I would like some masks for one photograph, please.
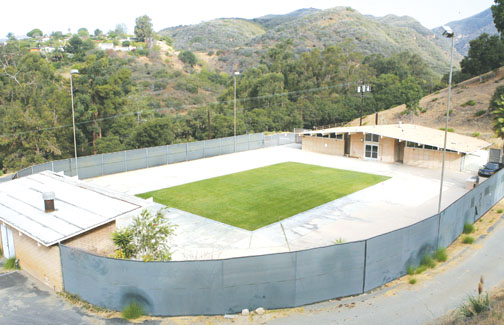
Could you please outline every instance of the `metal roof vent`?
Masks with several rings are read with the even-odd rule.
[[[47,213],[55,211],[55,207],[54,202],[55,196],[54,192],[43,192],[42,195],[44,200],[45,212]]]

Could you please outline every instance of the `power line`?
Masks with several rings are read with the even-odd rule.
[[[341,83],[336,85],[305,89],[294,91],[258,96],[242,98],[237,99],[240,103],[255,100],[267,99],[284,96],[295,95],[301,96],[303,94],[324,90],[328,90],[355,84],[356,83]],[[161,108],[155,108],[138,111],[112,115],[102,118],[76,122],[76,125],[82,125],[104,121],[139,114],[145,112],[158,112],[175,108],[176,107],[165,107]],[[71,124],[65,124],[63,125],[37,129],[33,129],[25,131],[0,134],[0,136],[5,138],[10,137],[32,133],[48,131],[65,128],[74,126]],[[233,102],[231,99],[226,101],[218,101],[204,104],[186,105],[179,108],[185,109],[204,107],[213,105],[226,104]]]

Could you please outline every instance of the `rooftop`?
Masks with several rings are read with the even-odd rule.
[[[0,220],[45,246],[50,246],[112,221],[121,216],[138,213],[149,203],[136,197],[111,191],[76,180],[72,178],[49,171],[39,173],[0,184]],[[44,201],[42,196],[43,192],[54,192],[55,196],[54,202],[56,210],[47,214],[44,209]]]
[[[309,135],[315,134],[346,133],[370,133],[396,139],[434,146],[440,148],[444,148],[444,131],[430,128],[418,125],[406,124],[392,124],[390,125],[377,125],[361,126],[339,127],[327,129],[305,132],[302,134]],[[475,138],[466,136],[451,132],[448,132],[446,145],[447,149],[463,153],[471,153],[490,146],[491,144],[485,141]]]

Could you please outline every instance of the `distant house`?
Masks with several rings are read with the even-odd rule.
[[[103,189],[72,178],[49,171],[39,173],[6,182],[0,184],[0,222],[2,247],[5,258],[16,257],[22,269],[49,286],[60,291],[63,287],[62,275],[58,243],[79,248],[101,255],[107,256],[114,252],[114,245],[110,237],[116,226],[116,219],[130,217],[138,214],[153,203],[131,196]]]
[[[434,129],[417,125],[405,124],[397,124],[393,125],[381,125],[341,127],[304,132],[302,140],[302,150],[387,162],[391,163],[396,162],[418,167],[437,168],[441,167],[444,143],[444,131]],[[451,132],[448,132],[445,168],[458,171],[476,169],[488,160],[488,153],[481,150],[487,148],[492,144],[485,141]]]
[[[32,47],[34,48],[30,48],[29,52],[31,53],[34,52],[40,52],[40,48],[36,47]]]
[[[55,51],[57,49],[53,47],[44,46],[46,47],[42,47],[41,50],[40,48],[41,52],[47,53],[51,53]]]
[[[112,43],[98,43],[98,48],[105,51],[106,50],[113,50],[114,48],[114,44]]]

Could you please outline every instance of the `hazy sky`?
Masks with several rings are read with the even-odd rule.
[[[0,5],[0,38],[4,38],[9,31],[17,35],[24,35],[33,28],[40,28],[45,34],[52,31],[75,32],[81,27],[85,27],[92,33],[97,27],[105,32],[114,29],[117,24],[125,23],[128,28],[128,32],[132,34],[136,17],[146,14],[151,17],[155,31],[172,26],[193,24],[217,18],[230,17],[253,18],[268,14],[284,14],[297,9],[310,7],[324,9],[340,6],[350,6],[362,13],[377,16],[389,14],[412,16],[430,29],[451,21],[466,18],[484,10],[493,4],[494,0],[422,0],[418,1],[404,0],[290,0],[286,1],[264,0],[245,1],[241,0],[170,0],[159,1],[155,0],[91,0],[83,1],[61,0],[22,0],[18,1],[3,1]]]

